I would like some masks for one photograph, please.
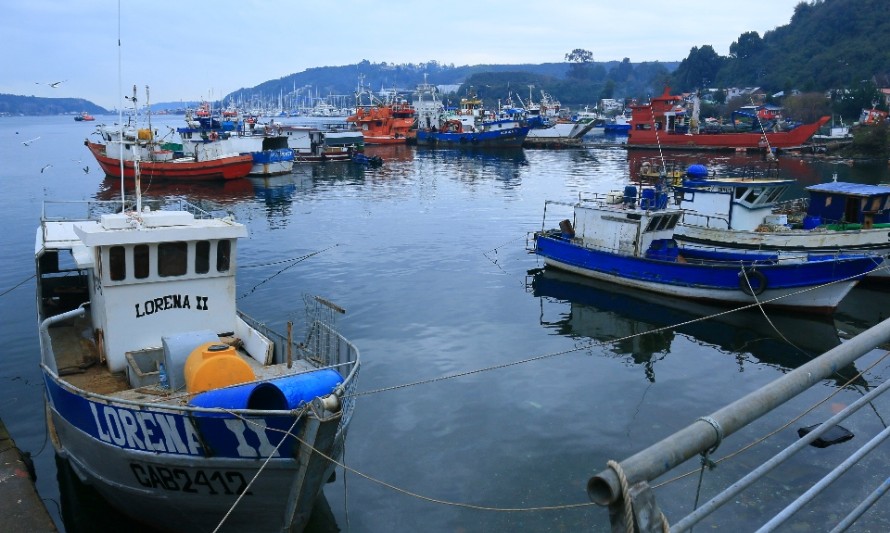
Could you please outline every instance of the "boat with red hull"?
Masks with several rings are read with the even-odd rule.
[[[690,114],[683,96],[669,94],[669,87],[661,96],[652,98],[648,104],[630,106],[632,110],[631,128],[628,133],[627,148],[706,149],[720,150],[747,149],[763,150],[796,148],[804,145],[831,117],[825,116],[812,123],[802,124],[773,119],[765,119],[761,116],[751,117],[752,121],[744,126],[737,126],[734,120],[732,127],[724,128],[714,124],[701,126],[694,110]]]
[[[182,158],[172,158],[172,151],[167,156],[166,151],[158,150],[163,160],[139,160],[139,167],[142,177],[152,179],[193,181],[200,180],[226,180],[243,178],[247,176],[253,165],[253,159],[250,154],[238,155],[206,160],[197,160],[193,157]],[[116,156],[110,156],[107,151],[107,144],[94,143],[87,140],[85,144],[107,176],[117,178],[121,177],[120,157]],[[125,157],[123,171],[125,179],[134,179],[135,174],[134,161]]]

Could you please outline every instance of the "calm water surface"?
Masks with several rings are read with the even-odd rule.
[[[300,167],[286,177],[200,185],[143,184],[148,198],[182,197],[234,214],[251,232],[240,248],[238,292],[242,309],[279,329],[303,311],[302,294],[318,294],[348,309],[339,325],[362,351],[361,393],[347,442],[345,464],[317,507],[311,531],[608,531],[607,510],[589,504],[585,483],[611,459],[621,460],[768,382],[886,317],[887,287],[856,288],[834,318],[806,319],[790,315],[732,314],[715,321],[688,322],[715,312],[712,308],[624,291],[566,275],[527,275],[542,264],[526,250],[527,234],[541,227],[544,199],[572,201],[580,194],[622,189],[639,158],[654,156],[599,144],[578,150],[475,153],[405,147],[368,147],[386,160],[382,168],[370,170],[343,163]],[[133,525],[111,521],[107,508],[57,464],[46,437],[34,301],[33,248],[42,199],[118,199],[119,183],[104,179],[82,142],[95,126],[66,117],[0,118],[0,179],[3,185],[0,242],[5,253],[0,279],[6,357],[0,358],[0,414],[20,447],[35,454],[39,490],[61,528],[71,531],[112,531]],[[884,351],[874,351],[830,379],[726,440],[714,457],[728,455],[788,422],[832,393],[836,395],[767,441],[705,473],[702,501],[796,439],[796,428],[822,421],[890,374]],[[806,450],[713,517],[708,527],[731,524],[741,530],[755,529],[833,467],[890,420],[890,399],[883,399],[844,424],[860,437],[845,446]],[[793,520],[801,530],[830,528],[887,476],[888,449],[879,449]],[[890,181],[886,166],[815,163],[783,156],[781,168],[803,186],[828,180],[835,171],[842,180],[874,183]],[[692,509],[698,484],[697,473],[657,488],[658,501],[670,519],[677,520]],[[762,164],[757,157],[717,154],[667,155],[686,163],[703,162],[729,173]],[[860,521],[858,531],[886,531],[890,518],[887,506],[874,509]],[[161,131],[180,125],[178,117],[155,121]],[[838,391],[840,385],[862,370],[854,388]],[[315,254],[289,267],[275,262]],[[678,474],[698,469],[697,459],[676,470]]]

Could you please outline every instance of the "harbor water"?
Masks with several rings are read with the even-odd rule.
[[[198,184],[143,183],[145,199],[181,197],[219,212],[229,212],[250,229],[239,248],[237,293],[240,309],[280,331],[304,310],[303,294],[319,295],[345,309],[339,327],[360,349],[363,361],[356,409],[347,440],[344,462],[318,502],[309,531],[468,531],[609,531],[608,511],[589,502],[586,482],[611,460],[621,460],[752,391],[888,317],[890,287],[858,286],[831,317],[809,317],[752,310],[703,319],[724,310],[630,291],[564,274],[534,273],[543,263],[527,250],[529,234],[541,228],[545,200],[572,201],[585,194],[622,190],[641,161],[658,153],[624,150],[619,140],[592,137],[590,146],[567,150],[457,151],[404,146],[367,147],[367,153],[384,158],[380,169],[344,163],[297,164],[292,175]],[[0,241],[5,257],[0,275],[4,355],[0,360],[0,416],[21,449],[34,455],[39,491],[61,531],[140,531],[138,524],[117,516],[56,457],[46,432],[34,296],[34,240],[43,199],[118,199],[120,182],[104,178],[83,143],[97,124],[117,122],[116,116],[97,116],[95,123],[73,121],[71,117],[0,117],[0,180],[3,186]],[[729,456],[700,480],[696,458],[656,482],[655,498],[669,519],[677,520],[716,493],[798,438],[796,429],[823,421],[890,375],[886,350],[878,349],[726,440],[711,459]],[[851,442],[823,449],[808,448],[698,527],[755,530],[865,442],[856,436]],[[795,531],[830,529],[889,474],[890,449],[877,449],[791,520]],[[780,157],[782,175],[798,180],[798,189],[832,179],[870,183],[890,182],[887,165],[819,160],[788,155]],[[738,173],[765,165],[758,154],[664,154],[684,166],[699,162],[720,173]],[[890,398],[883,398],[844,424],[853,434],[872,435],[890,420]],[[878,504],[857,523],[855,531],[890,531],[890,506]],[[182,117],[160,117],[152,125],[162,134],[180,125]],[[558,214],[548,213],[548,226],[556,226]],[[775,435],[740,452],[773,431]]]

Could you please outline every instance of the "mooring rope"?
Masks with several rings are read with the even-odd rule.
[[[497,512],[530,512],[564,510],[591,507],[597,505],[593,502],[548,506],[544,506],[521,508],[504,508],[471,504],[440,499],[422,495],[394,485],[352,468],[322,452],[293,433],[293,427],[287,431],[274,428],[265,428],[271,431],[277,431],[292,437],[310,450],[336,466],[342,468],[345,472],[349,472],[374,483],[390,489],[396,492],[427,502],[467,509]],[[256,425],[254,421],[245,418],[237,413],[231,413],[245,422]],[[282,436],[282,441],[286,440]]]
[[[250,488],[262,472],[272,458],[277,454],[279,449],[286,440],[283,436],[282,438],[265,460],[235,501],[226,513],[213,531],[213,533],[217,533],[243,498],[244,495],[248,493]],[[287,433],[292,435],[292,431],[308,410],[308,404],[301,408],[293,411],[294,421]],[[231,411],[225,410],[230,414],[247,421],[247,419]]]

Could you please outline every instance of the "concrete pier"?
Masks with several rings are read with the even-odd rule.
[[[0,419],[0,530],[11,533],[41,533],[58,531],[37,491],[21,453],[10,436],[4,424]]]

